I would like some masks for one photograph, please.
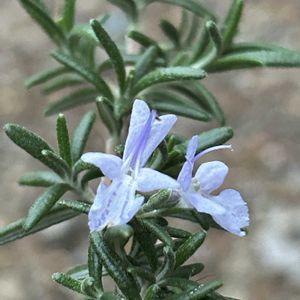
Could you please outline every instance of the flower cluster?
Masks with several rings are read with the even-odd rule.
[[[191,139],[187,148],[186,159],[177,180],[150,168],[144,166],[153,152],[164,139],[176,121],[176,115],[169,114],[157,117],[156,111],[151,111],[145,102],[140,100],[135,100],[132,111],[127,139],[125,145],[123,158],[111,154],[101,153],[87,153],[82,156],[82,161],[96,165],[111,181],[110,186],[101,181],[93,204],[89,213],[89,226],[91,231],[101,230],[107,226],[113,226],[127,223],[132,219],[144,202],[144,197],[140,195],[136,196],[136,192],[144,193],[166,188],[176,190],[181,197],[179,205],[186,207],[192,207],[201,212],[210,214],[218,225],[231,232],[242,237],[245,233],[240,229],[248,226],[249,222],[247,205],[237,191],[230,189],[223,190],[217,197],[210,194],[222,184],[228,172],[228,168],[224,163],[217,161],[205,163],[200,166],[192,179],[192,173],[195,161],[206,153],[214,150],[230,148],[228,145],[213,147],[195,155],[198,142],[196,135]]]

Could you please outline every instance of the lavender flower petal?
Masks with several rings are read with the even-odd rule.
[[[209,194],[218,188],[222,185],[228,173],[228,168],[223,162],[217,161],[211,161],[213,162],[209,162],[201,164],[197,171],[195,175],[200,184],[201,192],[203,192]]]
[[[189,188],[192,182],[192,175],[194,164],[194,163],[189,160],[185,162],[178,176],[177,180],[180,184],[183,191],[186,192]]]
[[[96,153],[90,152],[82,155],[81,159],[85,162],[90,163],[94,165],[100,169],[103,173],[103,174],[111,179],[119,178],[120,174],[122,165],[122,159],[114,155],[103,153]]]
[[[148,168],[142,168],[139,173],[137,180],[138,187],[138,191],[145,192],[149,192],[160,189],[167,189],[165,188],[177,189],[180,187],[179,183],[174,179],[166,175],[152,169]]]
[[[89,226],[91,231],[97,230],[101,230],[107,226],[113,226],[127,223],[133,216],[137,208],[137,204],[133,202],[135,201],[136,184],[132,177],[125,174],[121,179],[117,179],[112,182],[110,186],[106,188],[102,186],[98,188],[98,189],[95,201],[91,208],[89,215]],[[139,199],[138,205],[141,201]]]
[[[119,223],[121,224],[125,224],[129,222],[134,216],[138,211],[142,205],[144,201],[144,197],[143,196],[139,196],[139,197],[134,198],[129,201],[123,214],[121,216],[120,214]]]
[[[183,199],[187,202],[199,212],[206,213],[212,215],[212,216],[217,215],[223,215],[225,212],[225,208],[223,207],[219,204],[207,197],[205,197],[199,193],[193,192],[188,192],[183,194]]]
[[[169,114],[167,115],[161,116],[157,119],[154,122],[152,126],[148,140],[143,152],[141,162],[141,166],[144,166],[152,153],[166,136],[178,118],[174,115]]]
[[[214,202],[222,206],[226,210],[225,214],[217,215],[213,215],[213,219],[221,226],[230,232],[239,236],[245,236],[245,232],[240,229],[249,226],[249,213],[248,208],[246,203],[243,199],[238,191],[231,189],[226,189],[220,193],[218,197],[214,197]]]
[[[191,160],[191,161],[193,160],[197,149],[198,141],[199,139],[197,135],[196,135],[192,137],[189,142],[187,148],[186,152],[186,156],[187,160]]]
[[[93,205],[92,205],[88,215],[89,220],[88,224],[90,229],[90,231],[100,230],[104,228],[107,224],[109,221],[109,211],[105,210],[105,204],[106,206],[105,199],[106,201],[105,194],[108,188],[102,181],[98,187],[95,199]]]
[[[132,112],[130,120],[130,124],[127,139],[125,145],[124,153],[123,158],[124,162],[127,159],[134,149],[140,137],[142,131],[149,117],[150,113],[149,107],[147,105],[144,101],[140,100],[135,100],[133,104]]]
[[[111,204],[109,209],[111,210],[111,215],[109,225],[114,226],[128,223],[134,215],[142,203],[141,198],[136,202],[135,195],[137,188],[137,183],[132,177],[128,175],[124,175],[120,181],[117,180],[113,181],[111,185],[113,190],[110,194],[110,198]]]
[[[138,170],[142,167],[141,165],[141,161],[144,150],[146,146],[147,145],[151,130],[152,127],[156,116],[156,111],[151,111],[149,115],[148,119],[143,128],[140,132],[140,137],[136,140],[136,144],[132,150],[132,151],[128,159],[129,162],[132,168],[133,169]]]

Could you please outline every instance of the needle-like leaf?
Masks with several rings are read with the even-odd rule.
[[[110,58],[112,65],[113,65],[118,79],[119,85],[121,92],[124,91],[125,87],[126,74],[125,69],[124,62],[121,54],[118,48],[109,35],[104,29],[101,25],[100,22],[95,19],[93,19],[90,23],[93,29],[96,36]]]

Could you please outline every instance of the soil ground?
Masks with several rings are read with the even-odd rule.
[[[300,293],[300,204],[299,200],[300,164],[299,158],[300,144],[300,69],[281,70],[265,69],[260,70],[239,71],[209,76],[204,82],[218,98],[227,116],[227,123],[235,129],[235,136],[232,142],[235,151],[231,153],[220,153],[207,156],[205,160],[218,159],[225,161],[230,167],[230,172],[226,185],[240,190],[249,204],[251,212],[251,225],[248,238],[241,239],[224,232],[211,231],[206,242],[194,259],[206,264],[205,278],[220,278],[224,280],[223,294],[245,300],[298,300]],[[16,0],[0,0],[0,125],[10,122],[21,124],[37,132],[55,145],[55,118],[44,118],[41,111],[50,98],[43,96],[38,88],[27,92],[22,81],[31,74],[55,63],[47,55],[52,46],[46,37],[27,15]],[[86,218],[76,220],[0,248],[0,300],[46,300],[75,299],[74,295],[58,287],[51,279],[52,272],[67,270],[69,266],[85,262],[87,237]],[[240,31],[239,40],[261,40],[300,50],[300,0],[248,0]],[[18,186],[17,179],[27,171],[40,170],[42,166],[17,147],[0,130],[0,147],[1,159],[0,186],[1,194],[0,227],[25,215],[29,205],[42,190]],[[145,22],[154,35],[158,34],[158,14],[176,19],[177,11],[162,5],[154,5],[147,13]],[[100,1],[79,1],[81,20],[88,20],[108,8]],[[182,119],[174,130],[190,135],[217,125],[192,122]],[[103,126],[98,122],[88,149],[103,150]],[[229,5],[229,1],[206,1],[221,17]],[[72,129],[87,107],[66,113]],[[53,8],[61,1],[48,1]]]

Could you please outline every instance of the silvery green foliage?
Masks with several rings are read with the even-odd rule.
[[[300,56],[298,52],[273,45],[253,42],[236,43],[235,39],[244,7],[244,0],[233,0],[224,21],[220,24],[213,13],[195,0],[107,0],[124,12],[129,22],[127,37],[139,44],[139,52],[134,54],[128,52],[126,45],[114,43],[104,26],[110,15],[101,14],[101,0],[99,6],[99,13],[88,23],[75,23],[76,0],[65,0],[59,20],[54,18],[43,0],[14,0],[19,2],[31,17],[45,31],[56,47],[50,54],[57,62],[57,66],[34,75],[25,82],[28,89],[41,84],[46,95],[66,88],[66,95],[45,107],[45,116],[57,114],[57,149],[48,144],[44,139],[26,128],[15,124],[8,124],[3,128],[10,139],[49,169],[25,174],[19,180],[20,184],[47,188],[34,202],[26,217],[8,225],[0,231],[0,245],[8,243],[83,214],[89,214],[91,232],[86,264],[73,268],[67,272],[52,274],[55,281],[89,299],[212,299],[231,299],[215,292],[223,284],[218,280],[202,283],[192,279],[204,269],[203,263],[184,264],[203,243],[209,228],[223,229],[240,236],[245,235],[244,227],[249,226],[248,211],[244,201],[237,191],[225,190],[216,196],[210,194],[222,184],[229,168],[219,161],[203,163],[192,178],[192,173],[195,159],[209,151],[226,148],[225,144],[233,135],[232,129],[225,126],[225,119],[222,109],[213,94],[199,81],[213,73],[239,69],[263,67],[300,67]],[[109,131],[115,149],[110,149],[112,153],[83,153],[96,117],[95,112],[87,112],[80,121],[70,137],[67,122],[62,112],[95,101],[98,114]],[[155,2],[176,6],[183,12],[180,26],[164,19],[160,20],[160,27],[168,42],[161,42],[149,37],[146,31],[138,29],[145,10]],[[222,126],[202,133],[195,137],[179,137],[169,132],[176,118],[174,114],[203,122],[215,120]],[[168,225],[168,218],[175,218],[187,220],[199,225],[199,231],[193,233]],[[136,98],[142,99],[144,109],[138,117],[133,114],[126,143],[123,133]],[[101,281],[104,276],[110,276],[116,284],[116,291],[108,291]],[[101,182],[96,196],[89,186],[89,181],[101,178]],[[100,47],[106,52],[107,58],[100,62],[95,59],[95,53]],[[76,197],[66,200],[64,194],[71,190]],[[116,77],[112,81],[105,71],[112,71]],[[102,181],[104,175],[113,181],[109,184]]]

